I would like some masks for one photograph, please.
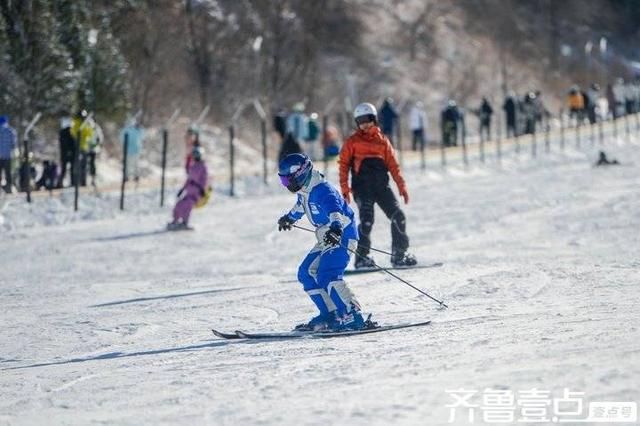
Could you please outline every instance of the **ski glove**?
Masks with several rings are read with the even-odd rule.
[[[282,216],[278,221],[278,229],[279,231],[283,231],[283,230],[287,231],[292,229],[292,225],[296,222],[290,218],[287,213],[287,215]]]
[[[342,234],[342,229],[340,225],[335,223],[331,225],[329,230],[325,233],[324,237],[324,241],[326,245],[332,246],[336,246],[340,245]]]

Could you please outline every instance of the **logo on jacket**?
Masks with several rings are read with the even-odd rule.
[[[309,203],[309,205],[310,209],[313,214],[320,214],[320,212],[316,204],[312,203]]]

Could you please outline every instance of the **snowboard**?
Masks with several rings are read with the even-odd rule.
[[[411,266],[403,267],[383,267],[384,269],[393,271],[398,270],[403,270],[422,269],[439,267],[443,266],[443,262],[435,262],[435,263],[420,265]],[[352,275],[368,273],[380,271],[381,269],[373,267],[371,268],[349,269],[345,270],[344,275]]]
[[[280,332],[251,333],[240,330],[238,330],[233,333],[227,333],[212,329],[214,335],[223,339],[268,339],[272,340],[302,338],[327,338],[353,336],[408,328],[425,326],[431,324],[431,321],[423,321],[425,322],[380,326],[358,330],[334,331],[302,331]]]

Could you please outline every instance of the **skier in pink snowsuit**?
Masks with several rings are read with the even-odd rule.
[[[188,222],[191,211],[198,200],[205,194],[207,185],[207,169],[203,159],[203,150],[200,146],[192,148],[192,157],[193,161],[189,164],[187,181],[178,194],[179,200],[176,204],[173,211],[173,221],[166,226],[170,230],[184,229],[188,228]]]

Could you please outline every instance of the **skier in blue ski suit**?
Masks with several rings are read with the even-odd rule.
[[[302,262],[298,271],[298,279],[302,284],[305,291],[320,311],[319,315],[311,319],[308,323],[297,326],[297,330],[316,330],[321,329],[344,330],[362,329],[367,326],[360,312],[360,306],[355,297],[344,281],[343,274],[349,262],[350,254],[348,249],[356,250],[358,234],[354,213],[342,196],[319,172],[314,170],[311,160],[305,154],[290,154],[280,162],[279,173],[282,184],[292,192],[297,193],[297,202],[290,211],[278,220],[279,231],[291,229],[293,224],[305,215],[315,228],[317,242]]]

